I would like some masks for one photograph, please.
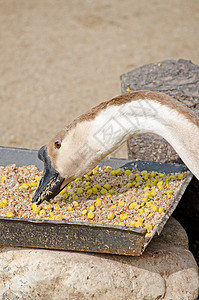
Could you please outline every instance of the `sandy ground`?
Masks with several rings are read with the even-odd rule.
[[[169,0],[165,1],[157,0],[83,0],[75,0],[71,1],[63,0],[29,0],[0,0],[0,125],[0,145],[7,146],[32,148],[37,149],[48,141],[57,131],[70,122],[76,117],[102,101],[107,100],[121,93],[120,80],[120,75],[144,64],[157,62],[167,59],[189,59],[199,65],[199,1],[189,0]],[[126,147],[124,146],[114,155],[120,157],[127,157]]]

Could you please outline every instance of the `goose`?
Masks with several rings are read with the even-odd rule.
[[[105,157],[112,152],[128,139],[137,134],[154,133],[164,138],[175,150],[192,173],[199,179],[199,118],[188,108],[183,104],[171,97],[163,93],[143,90],[123,94],[110,100],[101,103],[90,110],[86,113],[78,117],[70,124],[57,133],[52,140],[38,151],[38,156],[44,163],[44,171],[38,187],[32,200],[38,204],[54,197],[70,182],[75,179],[82,176],[95,167]]]

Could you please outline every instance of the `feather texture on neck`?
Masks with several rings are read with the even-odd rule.
[[[48,146],[48,152],[54,166],[63,177],[71,180],[84,174],[93,168],[106,156],[116,149],[129,138],[136,134],[154,133],[161,136],[168,141],[195,176],[199,179],[199,119],[185,106],[167,95],[161,93],[146,91],[137,92],[125,94],[100,104],[81,116],[59,133],[51,142]],[[62,144],[61,149],[54,149],[54,144],[55,140],[61,140]]]

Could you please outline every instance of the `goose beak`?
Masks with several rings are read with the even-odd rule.
[[[61,190],[61,186],[64,181],[64,178],[60,176],[58,172],[56,171],[52,165],[50,157],[48,155],[46,146],[43,146],[38,152],[38,158],[44,162],[44,169],[43,174],[38,187],[33,198],[32,197],[32,202],[36,202],[36,204],[39,204],[46,200],[48,201],[49,200],[55,197]]]

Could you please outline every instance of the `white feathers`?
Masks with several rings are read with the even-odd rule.
[[[148,133],[154,133],[159,135],[166,139],[173,147],[193,174],[199,179],[199,127],[188,119],[184,115],[174,108],[161,104],[161,102],[150,99],[135,100],[124,104],[112,105],[108,105],[106,109],[102,109],[95,117],[87,121],[86,120],[79,123],[67,134],[62,142],[62,146],[59,150],[59,155],[56,162],[57,168],[63,177],[67,177],[72,171],[72,177],[78,177],[96,166],[101,159],[113,151],[129,138],[135,134]]]

